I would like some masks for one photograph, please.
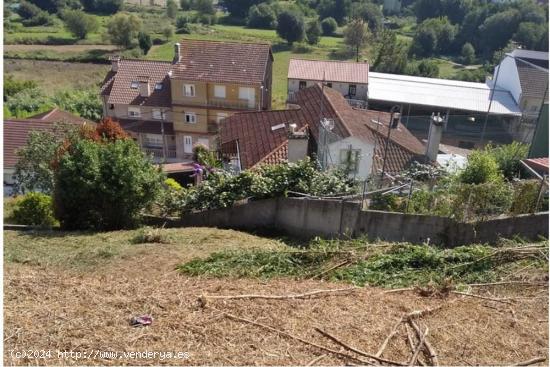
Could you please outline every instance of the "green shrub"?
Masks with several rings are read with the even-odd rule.
[[[331,17],[327,17],[329,18],[324,18],[321,23],[322,32],[324,36],[332,36],[336,30],[338,26],[338,25],[335,19]]]
[[[401,207],[399,197],[395,194],[391,193],[387,194],[377,193],[372,196],[370,202],[369,209],[375,210],[388,211],[400,211]]]
[[[496,161],[499,169],[506,179],[511,179],[519,175],[521,167],[520,161],[528,157],[529,145],[516,142],[511,143],[511,144],[494,147],[488,147],[488,152]]]
[[[252,5],[249,9],[248,13],[247,26],[250,28],[255,28],[272,29],[276,28],[277,23],[276,20],[277,16],[273,8],[267,3],[261,3],[257,5]]]
[[[47,227],[53,226],[56,222],[54,217],[52,199],[50,196],[36,192],[32,192],[25,195],[19,200],[17,202],[13,211],[13,218],[17,224],[30,225],[35,225]]]
[[[514,190],[510,213],[514,215],[522,214],[533,213],[539,210],[541,206],[542,202],[542,197],[539,203],[539,208],[537,208],[537,201],[539,197],[540,188],[540,184],[541,184],[539,180],[525,180],[514,184]]]
[[[480,184],[499,180],[501,176],[497,162],[493,156],[486,151],[477,150],[471,153],[468,157],[468,163],[459,176],[460,182],[467,184]]]
[[[513,190],[510,184],[501,180],[497,180],[480,184],[459,184],[454,187],[452,193],[454,195],[452,207],[454,217],[459,220],[483,220],[496,215],[503,214],[508,212],[512,203]]]
[[[172,189],[176,191],[180,191],[182,190],[182,186],[175,180],[173,178],[169,178],[164,181],[165,185]]]
[[[146,244],[155,243],[166,244],[170,243],[169,239],[163,228],[159,228],[144,227],[138,230],[138,234],[132,239],[132,243],[137,244]]]
[[[113,142],[97,142],[80,139],[73,143],[60,158],[55,175],[54,197],[55,201],[55,214],[64,229],[102,229],[109,230],[130,227],[137,223],[143,210],[151,205],[160,193],[162,182],[162,175],[145,156],[134,142],[130,139],[117,140]]]
[[[73,36],[79,39],[85,39],[89,33],[96,32],[99,27],[99,23],[96,17],[88,14],[80,10],[67,10],[62,13],[62,15],[65,27]]]

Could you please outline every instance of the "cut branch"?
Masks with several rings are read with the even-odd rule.
[[[488,300],[505,303],[507,304],[511,304],[511,303],[508,298],[495,298],[478,295],[470,293],[468,293],[457,291],[451,291],[451,293],[477,298]]]
[[[438,358],[436,353],[434,349],[431,345],[428,340],[424,340],[424,344],[426,347],[427,352],[428,356],[432,362],[431,364],[438,367],[439,363]],[[422,334],[420,328],[416,323],[414,320],[409,318],[408,321],[410,325],[414,328],[420,340]]]
[[[350,288],[345,288],[324,290],[320,290],[302,294],[288,295],[279,295],[275,296],[267,295],[258,295],[252,294],[246,295],[204,295],[201,297],[212,299],[295,299],[306,298],[317,295],[324,294],[342,292],[349,292],[358,289],[358,287],[348,287]]]
[[[243,318],[218,310],[226,317],[233,320],[242,322],[254,325],[271,331],[308,345],[344,358],[348,360],[352,360],[358,362],[362,364],[372,365],[373,363],[369,361],[355,357],[351,355],[334,350],[314,343],[306,340],[302,338],[291,334],[285,331],[277,329],[267,325]]]
[[[375,356],[379,357],[382,356],[382,355],[390,340],[394,337],[398,330],[404,319],[402,316],[394,326],[384,341],[379,349],[375,355]]]
[[[418,358],[418,356],[422,348],[425,343],[425,340],[429,330],[430,329],[426,328],[425,332],[420,335],[419,343],[418,344],[415,349],[410,361],[409,362],[409,366],[413,366],[415,365]]]
[[[537,357],[529,360],[517,363],[512,366],[528,366],[537,363],[546,361],[546,357]]]
[[[375,360],[381,362],[393,365],[403,366],[406,364],[390,360],[379,357],[355,348],[346,344],[334,336],[323,330],[317,327],[313,328],[321,334],[326,337],[348,350],[352,351],[358,354]]]
[[[312,276],[308,279],[314,279],[326,274],[334,270],[349,264],[351,263],[351,260],[346,260],[334,266],[330,267],[330,268]]]

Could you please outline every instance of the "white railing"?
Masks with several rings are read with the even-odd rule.
[[[143,151],[148,155],[152,155],[154,159],[160,159],[164,158],[163,152],[163,148],[143,147]],[[166,158],[176,158],[176,149],[170,149],[170,148],[166,150]]]

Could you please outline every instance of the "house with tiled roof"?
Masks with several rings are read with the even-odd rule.
[[[329,87],[339,91],[345,98],[357,101],[359,103],[366,105],[368,97],[368,84],[369,66],[368,62],[358,62],[336,61],[296,59],[290,59],[287,77],[289,100],[298,91],[322,82]]]
[[[33,131],[54,131],[54,126],[58,123],[64,123],[81,125],[86,123],[90,124],[94,123],[71,113],[54,108],[54,109],[23,119],[11,118],[5,119],[3,128],[4,136],[3,152],[4,154],[4,169],[3,173],[4,193],[5,195],[10,193],[10,189],[14,182],[15,167],[18,161],[17,151],[26,145],[29,135]]]
[[[400,122],[391,125],[389,113],[353,108],[339,92],[331,88],[317,84],[296,92],[291,108],[285,110],[238,113],[224,120],[220,127],[220,139],[222,155],[238,169],[253,169],[263,164],[272,164],[295,160],[315,154],[325,168],[344,168],[354,177],[363,179],[373,174],[380,174],[383,168],[388,174],[401,172],[415,160],[424,160],[425,148]]]
[[[158,161],[177,162],[191,159],[193,146],[199,144],[213,148],[219,122],[225,118],[239,111],[266,110],[271,108],[271,92],[273,55],[269,44],[227,42],[184,39],[174,45],[174,57],[172,61],[129,60],[116,57],[112,59],[112,67],[100,88],[104,115],[118,120],[123,128],[133,136],[145,151],[152,154]]]
[[[548,101],[548,73],[549,63],[548,52],[515,49],[511,52],[504,55],[499,65],[496,66],[491,83],[495,83],[497,87],[507,90],[511,95],[521,110],[522,118],[515,123],[509,124],[509,130],[516,139],[530,144],[535,128],[535,123],[537,119],[543,103]]]

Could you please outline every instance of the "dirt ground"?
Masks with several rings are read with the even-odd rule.
[[[306,365],[351,365],[359,362],[298,341],[276,332],[242,321],[229,318],[228,314],[273,327],[318,345],[368,360],[355,353],[349,352],[314,330],[319,327],[347,344],[370,354],[375,354],[398,320],[411,311],[444,306],[416,320],[422,332],[428,327],[427,339],[435,350],[441,365],[508,365],[540,357],[548,357],[548,291],[546,287],[481,287],[474,292],[488,296],[512,298],[506,303],[456,295],[445,298],[423,297],[412,292],[385,293],[383,289],[365,288],[304,299],[209,299],[203,305],[197,298],[202,295],[230,295],[251,294],[284,295],[346,287],[350,285],[316,281],[272,280],[268,282],[248,279],[208,279],[183,276],[174,271],[174,266],[189,258],[184,252],[170,245],[152,245],[134,256],[119,258],[105,266],[88,271],[67,270],[61,267],[6,263],[4,269],[4,364],[9,365]],[[407,365],[412,353],[404,324],[384,351],[381,357]],[[129,323],[131,316],[151,314],[154,322],[149,327],[132,327]],[[146,358],[145,352],[188,352],[188,358]],[[51,358],[17,358],[17,352],[51,350]],[[95,351],[127,352],[134,351],[142,355],[106,356]],[[58,351],[78,352],[82,355],[60,355]],[[83,358],[83,352],[92,354],[92,358]],[[427,357],[421,355],[421,360],[428,362]]]

